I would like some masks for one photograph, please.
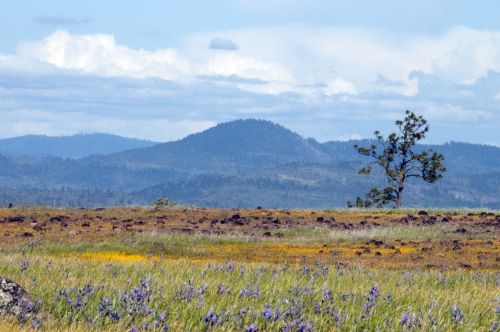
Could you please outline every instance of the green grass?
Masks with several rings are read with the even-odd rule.
[[[23,255],[0,255],[0,274],[13,279],[24,285],[42,305],[41,319],[47,329],[86,330],[127,330],[134,326],[138,329],[154,321],[153,315],[139,314],[128,316],[122,300],[123,293],[139,286],[142,279],[151,278],[152,300],[146,305],[155,312],[168,312],[167,321],[172,331],[208,330],[209,325],[203,322],[203,318],[212,308],[218,317],[230,316],[225,322],[215,324],[213,330],[242,331],[246,325],[254,324],[262,330],[279,330],[285,322],[291,322],[295,319],[310,323],[316,331],[330,330],[337,324],[331,311],[340,317],[340,330],[399,331],[404,328],[399,322],[406,311],[415,314],[421,327],[416,330],[467,331],[486,331],[500,317],[494,312],[499,300],[498,275],[492,272],[447,271],[394,271],[356,267],[341,268],[329,267],[328,272],[313,264],[309,272],[305,266],[291,267],[269,265],[239,264],[232,268],[227,264],[194,264],[188,261],[153,261],[142,263],[104,263],[61,258],[51,260],[37,253]],[[65,288],[69,293],[90,283],[96,291],[84,299],[85,304],[79,309],[73,309],[63,300],[56,300],[57,295]],[[98,311],[99,299],[109,298],[114,307],[124,315],[116,322]],[[291,317],[274,322],[266,322],[261,312],[267,307],[283,312],[290,309]],[[189,301],[180,299],[175,294],[189,283],[198,290],[206,286],[205,294],[196,294]],[[376,286],[380,293],[374,307],[367,311],[363,307],[372,286]],[[245,287],[256,287],[260,294],[255,297],[245,297],[240,294]],[[463,320],[454,319],[452,313],[454,304],[463,312]],[[326,299],[322,293],[323,289],[331,290],[334,300]],[[29,268],[21,272],[19,265],[25,259],[29,264]],[[242,319],[237,318],[240,309],[246,309],[246,313]],[[231,292],[216,293],[220,287]],[[320,313],[315,313],[315,303],[319,305]],[[94,316],[94,321],[89,321],[88,316]]]
[[[491,251],[497,248],[498,232],[470,227],[466,234],[455,233],[456,224],[440,224],[420,226],[385,223],[383,227],[343,230],[317,226],[271,230],[282,233],[281,238],[243,235],[236,232],[219,235],[146,232],[96,238],[64,238],[36,241],[19,239],[7,245],[0,245],[0,274],[22,284],[40,304],[39,317],[47,331],[128,331],[133,327],[143,331],[147,325],[159,332],[163,323],[154,328],[154,324],[164,312],[171,331],[242,331],[253,323],[260,331],[282,331],[285,325],[298,321],[290,331],[298,331],[301,323],[311,325],[315,331],[401,331],[405,330],[434,331],[490,331],[492,324],[500,322],[500,275],[495,266],[478,270],[457,268],[456,263],[477,255],[473,250]],[[242,259],[265,251],[271,255],[289,257],[287,253],[272,250],[277,247],[322,248],[326,244],[358,250],[365,242],[374,239],[396,245],[396,240],[425,242],[425,246],[435,246],[431,254],[419,252],[405,256],[409,261],[420,255],[431,261],[440,253],[446,253],[441,259],[458,260],[451,270],[424,268],[399,268],[388,268],[386,263],[394,259],[388,253],[377,259],[374,253],[364,256],[319,254],[317,250],[300,264],[271,264]],[[487,239],[495,241],[495,245],[477,248],[463,246],[462,252],[439,246],[439,241],[469,240],[477,244]],[[31,330],[29,322],[22,324],[11,318],[0,320],[0,331]],[[108,299],[113,310],[120,314],[120,320],[112,319],[99,309],[99,302]],[[151,292],[148,301],[137,301],[131,295],[134,289]],[[93,291],[82,298],[81,305],[75,306],[78,291],[91,284]],[[279,312],[279,318],[266,320],[262,314],[265,309]],[[214,326],[203,320],[211,309],[218,318]],[[106,261],[98,257],[103,253],[116,254],[119,259]],[[223,260],[217,259],[215,250],[227,249]],[[381,293],[374,299],[368,299],[373,286]],[[329,264],[317,263],[315,258],[327,256]],[[258,294],[243,296],[250,290],[258,290]],[[401,321],[407,312],[410,318],[405,324]],[[495,252],[487,257],[494,263]],[[153,258],[146,259],[147,253],[153,253]],[[21,270],[22,261],[29,268]],[[348,265],[339,266],[337,259]],[[62,290],[70,297],[60,296]],[[356,265],[366,258],[364,265]],[[329,291],[333,297],[325,296]]]

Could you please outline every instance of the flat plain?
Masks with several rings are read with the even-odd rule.
[[[445,331],[489,331],[498,327],[500,319],[500,213],[496,211],[458,210],[315,210],[167,208],[58,209],[35,207],[0,209],[0,275],[16,281],[29,291],[40,307],[37,318],[24,322],[4,318],[0,330],[115,331],[204,331],[333,331],[398,331],[407,329]]]

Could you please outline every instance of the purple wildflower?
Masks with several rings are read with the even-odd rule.
[[[456,322],[460,322],[464,319],[464,315],[462,311],[458,306],[454,305],[453,304],[452,312],[452,316],[453,318]]]
[[[406,311],[401,317],[400,321],[400,325],[406,326],[411,319],[411,315],[409,311]]]
[[[309,332],[313,330],[313,329],[312,325],[308,322],[303,322],[299,324],[296,331],[299,332]]]
[[[212,325],[212,326],[216,324],[218,320],[218,318],[213,309],[210,309],[207,314],[203,317],[203,321],[204,323]]]
[[[259,330],[256,325],[252,324],[248,326],[245,326],[245,332],[258,332]]]
[[[27,260],[24,260],[20,263],[19,267],[21,271],[24,271],[28,269],[30,265],[29,264]]]
[[[43,328],[43,324],[39,317],[36,317],[32,322],[30,327],[32,328],[30,329],[38,330],[36,329],[41,329]]]
[[[269,308],[265,308],[262,312],[262,314],[265,320],[268,321],[272,319],[273,317],[273,313]]]

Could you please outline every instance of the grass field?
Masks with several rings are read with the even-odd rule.
[[[422,212],[411,210],[354,211],[236,210],[212,210],[191,208],[159,209],[130,208],[98,210],[68,210],[37,208],[0,209],[0,275],[14,280],[25,287],[39,304],[40,311],[36,319],[22,323],[13,318],[1,318],[0,331],[41,329],[51,331],[165,331],[379,331],[421,330],[426,331],[491,331],[500,323],[500,214],[494,211],[454,211],[438,210]]]

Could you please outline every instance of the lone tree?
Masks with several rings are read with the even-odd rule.
[[[396,208],[400,208],[402,204],[403,192],[405,188],[405,181],[410,178],[419,178],[428,183],[433,183],[441,178],[446,169],[443,164],[444,156],[430,149],[417,153],[414,148],[418,141],[423,140],[429,129],[427,122],[422,116],[418,116],[407,110],[405,119],[394,122],[399,129],[397,133],[392,133],[386,138],[378,131],[374,132],[377,144],[372,144],[368,147],[354,146],[357,152],[372,159],[370,163],[359,170],[359,174],[370,174],[374,165],[380,166],[384,171],[389,185],[384,188],[373,188],[365,195],[365,199],[357,197],[355,204],[348,202],[348,207],[368,207],[372,206],[381,207],[394,202]]]

